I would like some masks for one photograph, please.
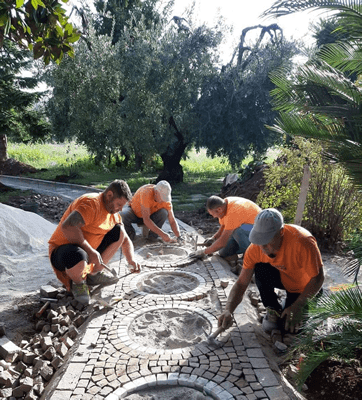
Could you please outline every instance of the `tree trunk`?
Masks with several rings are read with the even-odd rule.
[[[7,137],[5,134],[1,134],[3,135],[0,135],[0,162],[4,162],[8,159],[7,148]]]
[[[175,133],[176,141],[169,145],[166,150],[161,156],[163,163],[163,169],[155,181],[165,180],[171,183],[179,183],[183,182],[183,170],[180,162],[187,146],[187,144],[185,143],[183,135],[178,130],[173,117],[171,117],[169,121],[170,125],[175,129]]]

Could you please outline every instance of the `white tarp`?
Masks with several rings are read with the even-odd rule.
[[[58,282],[49,261],[48,252],[48,241],[55,229],[56,225],[46,220],[37,214],[12,207],[0,203],[0,310],[6,301],[9,306],[9,301],[13,301],[17,298],[39,290],[41,286],[53,282]]]

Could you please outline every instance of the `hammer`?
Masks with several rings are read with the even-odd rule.
[[[114,276],[114,277],[119,279],[118,275],[114,268],[112,268],[112,269],[107,266],[107,265],[102,262],[101,265]]]
[[[221,326],[217,328],[212,334],[207,337],[207,343],[210,345],[217,345],[216,340],[215,340],[218,335],[224,331],[226,329]]]

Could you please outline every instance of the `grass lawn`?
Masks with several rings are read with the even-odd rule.
[[[144,171],[135,172],[130,169],[121,169],[114,167],[109,168],[94,165],[85,147],[73,144],[43,144],[29,145],[8,143],[8,150],[9,157],[30,165],[42,171],[32,174],[28,177],[46,180],[54,180],[57,175],[75,175],[68,183],[95,186],[99,188],[104,188],[115,179],[122,179],[126,181],[134,193],[140,186],[152,182],[158,175],[159,170],[150,168]],[[231,167],[227,160],[219,157],[213,158],[208,157],[205,149],[197,153],[194,149],[188,155],[186,159],[181,162],[184,173],[184,182],[173,185],[173,197],[177,202],[177,210],[195,209],[205,204],[205,199],[196,200],[192,195],[201,194],[208,196],[219,193],[222,186],[222,181],[227,174],[236,172]],[[190,198],[194,199],[190,205]]]

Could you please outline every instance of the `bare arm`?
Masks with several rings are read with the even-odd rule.
[[[121,228],[120,239],[122,242],[121,248],[123,253],[124,254],[129,265],[133,267],[131,271],[132,272],[140,272],[140,266],[134,259],[134,246],[132,242],[125,231],[123,224]]]
[[[170,225],[171,228],[176,237],[180,237],[180,234],[179,227],[176,220],[174,216],[173,210],[172,209],[168,211],[168,218]]]
[[[224,230],[224,225],[221,225],[218,230],[213,236],[213,237],[216,241],[222,234]]]
[[[224,312],[219,316],[218,323],[219,326],[223,326],[225,329],[229,328],[232,324],[232,315],[235,310],[242,300],[246,290],[251,280],[253,275],[254,269],[247,269],[243,268],[237,280],[230,291]]]
[[[221,236],[210,246],[205,249],[205,254],[211,254],[225,247],[227,243],[233,232],[233,230],[225,230],[223,229]],[[216,236],[215,234],[214,238]]]
[[[171,242],[171,237],[154,223],[151,218],[151,209],[143,206],[141,206],[141,208],[142,218],[144,223],[151,231],[155,233],[161,237],[163,241],[167,242]]]
[[[85,239],[81,228],[85,225],[83,218],[79,212],[73,211],[63,222],[61,226],[62,231],[64,235],[70,243],[75,244],[81,247],[88,254],[89,262],[95,264],[96,267],[99,267],[102,261],[101,257],[98,251],[92,248],[90,244]]]

